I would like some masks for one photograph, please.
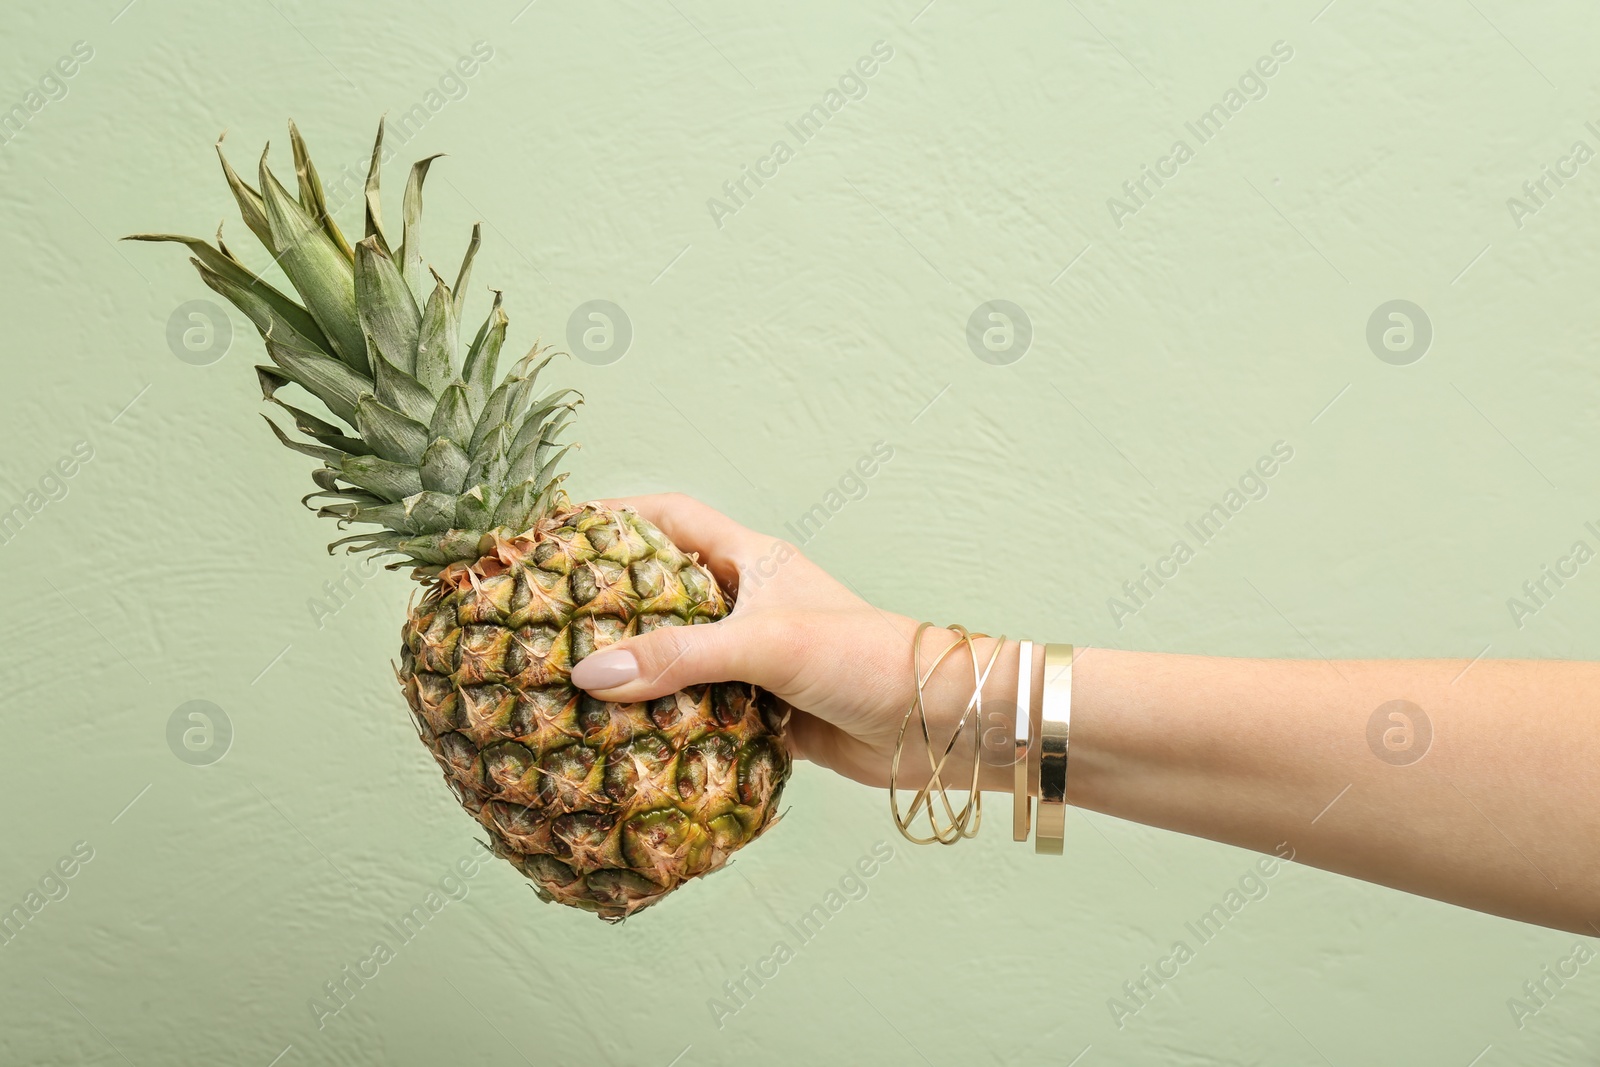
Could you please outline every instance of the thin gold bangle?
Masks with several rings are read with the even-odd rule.
[[[971,795],[958,816],[951,806],[941,776],[944,760],[935,761],[923,700],[923,687],[942,663],[957,647],[966,646],[970,657],[975,657],[971,644],[971,635],[961,627],[946,627],[957,634],[957,640],[943,650],[925,674],[921,671],[921,635],[934,624],[922,622],[913,637],[913,675],[917,695],[902,721],[891,766],[890,787],[891,808],[902,836],[917,844],[941,843],[951,844],[966,835],[966,826],[972,814],[973,800]],[[897,792],[898,772],[906,730],[913,714],[917,714],[930,770],[930,780],[915,794],[911,810],[902,818],[898,813]],[[924,838],[911,835],[910,826],[926,803],[929,823],[933,836]],[[931,796],[935,788],[950,823],[944,830],[938,826]],[[959,723],[952,737],[952,744],[961,731]]]
[[[935,760],[922,691],[923,687],[940,665],[957,647],[966,646],[976,675],[978,669],[971,634],[959,625],[946,628],[956,632],[957,640],[945,648],[925,674],[921,670],[921,634],[933,625],[927,622],[920,624],[913,639],[913,674],[917,692],[915,700],[903,719],[891,767],[890,798],[898,829],[907,839],[920,844],[934,843],[949,844],[976,833],[975,817],[981,822],[981,797],[974,788],[958,815],[952,808],[942,778],[942,771],[973,705],[969,702],[941,757]],[[899,814],[896,796],[898,771],[905,731],[914,712],[917,716],[930,769],[930,780],[916,793],[911,809],[903,818]],[[910,834],[910,825],[926,803],[932,836],[924,838]],[[936,790],[949,822],[943,829],[937,823],[931,793]]]
[[[1037,827],[1035,837],[1036,853],[1058,855],[1063,853],[1065,826],[1067,769],[1071,710],[1071,677],[1073,650],[1071,645],[1046,644],[1044,654],[1044,676],[1039,743],[1039,798]]]
[[[1023,842],[1027,840],[1031,826],[1032,806],[1028,786],[1028,765],[1029,761],[1034,643],[1028,639],[1020,642],[1013,760],[1013,841]]]
[[[898,830],[906,839],[919,844],[935,843],[952,844],[961,839],[975,836],[981,823],[981,793],[978,788],[980,763],[982,690],[1004,644],[1003,635],[999,638],[987,664],[980,670],[973,638],[987,635],[971,633],[957,624],[946,628],[957,634],[957,640],[943,650],[925,674],[921,671],[921,636],[932,624],[924,622],[919,625],[913,637],[912,658],[916,697],[904,717],[898,733],[891,766],[889,788],[891,808]],[[974,674],[975,688],[941,756],[936,761],[923,698],[923,687],[946,658],[959,646],[967,647]],[[930,767],[930,780],[916,794],[910,811],[902,817],[898,805],[898,773],[906,731],[913,715],[917,714]],[[969,719],[975,711],[974,764],[966,802],[958,814],[952,807],[940,775]],[[924,838],[911,834],[910,825],[925,804],[933,836]],[[950,824],[941,829],[936,818],[931,793],[936,788]]]

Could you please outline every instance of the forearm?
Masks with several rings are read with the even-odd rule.
[[[1600,665],[1550,662],[1467,661],[1288,661],[1231,659],[1083,649],[1074,667],[1068,801],[1115,816],[1270,853],[1286,842],[1298,862],[1484,911],[1587,934],[1600,934]],[[1376,750],[1369,742],[1369,725],[1378,707],[1399,698],[1419,705],[1433,729],[1430,743],[1416,714],[1408,751],[1402,721],[1381,717]],[[1004,789],[1004,777],[986,774],[986,786]]]

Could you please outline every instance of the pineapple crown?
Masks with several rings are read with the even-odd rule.
[[[463,353],[458,332],[465,291],[482,234],[475,224],[453,288],[424,263],[420,244],[422,188],[434,155],[413,164],[403,197],[401,243],[395,252],[382,223],[379,194],[384,129],[381,119],[365,185],[365,237],[352,247],[329,213],[323,187],[296,125],[289,123],[299,196],[293,197],[268,170],[265,150],[259,166],[259,191],[240,179],[216,143],[221,165],[247,227],[260,239],[304,302],[297,303],[245,267],[217,235],[216,243],[174,234],[135,234],[126,239],[183,243],[203,281],[252,320],[260,332],[273,365],[256,367],[264,398],[288,412],[304,441],[292,437],[264,415],[280,443],[323,462],[312,474],[318,489],[302,500],[319,515],[384,528],[333,541],[351,551],[401,557],[391,567],[414,564],[428,575],[455,561],[475,559],[487,534],[520,534],[565,500],[557,465],[568,449],[557,444],[581,397],[569,388],[536,395],[536,378],[553,356],[537,345],[497,382],[497,366],[508,323],[498,289],[487,317]],[[285,402],[276,394],[291,383],[309,393],[349,430]]]

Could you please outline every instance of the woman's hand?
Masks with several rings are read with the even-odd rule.
[[[711,624],[658,628],[595,653],[573,667],[572,682],[597,697],[612,702],[634,702],[658,697],[694,684],[735,680],[761,685],[795,709],[785,734],[793,753],[867,785],[887,787],[896,736],[913,696],[910,650],[917,622],[872,607],[803,556],[792,544],[751,530],[684,494],[666,494],[603,501],[608,508],[633,507],[687,552],[696,552],[725,590],[736,593],[736,607],[726,619]],[[926,690],[926,703],[939,747],[947,740],[973,687],[969,659],[959,650],[948,658]],[[900,781],[914,787],[926,780],[926,758],[909,737]],[[959,747],[946,766],[944,781],[953,785],[971,772],[971,745]],[[924,634],[924,669],[953,638],[947,631],[932,630]],[[994,642],[978,641],[981,660],[986,661]],[[1004,679],[1004,654],[991,676]],[[1015,658],[1010,667],[1014,690]]]

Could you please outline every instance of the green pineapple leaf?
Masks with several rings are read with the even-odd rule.
[[[441,395],[430,424],[430,432],[433,436],[446,438],[461,446],[469,442],[474,428],[474,422],[465,387],[459,381],[447,387]]]
[[[429,446],[420,464],[421,479],[426,489],[455,494],[459,494],[465,486],[470,460],[463,449],[447,437],[438,437]]]
[[[357,408],[357,428],[361,436],[379,457],[418,466],[430,440],[426,427],[369,395],[360,399]]]
[[[264,154],[260,167],[260,182],[269,228],[279,264],[291,280],[313,318],[320,324],[332,343],[335,354],[352,369],[366,376],[371,374],[356,304],[353,265],[299,203],[292,198],[267,168]]]
[[[343,459],[346,453],[336,449],[294,440],[284,433],[282,429],[263,413],[262,418],[269,426],[280,443],[295,451],[326,462],[336,462]]]
[[[419,305],[425,302],[424,286],[426,272],[422,257],[421,238],[422,187],[433,160],[440,157],[440,153],[415,162],[411,170],[404,194],[402,206],[403,234],[399,262],[402,275]]]
[[[336,468],[338,476],[358,487],[369,491],[388,501],[397,502],[406,497],[424,491],[417,466],[394,462],[377,456],[351,456],[341,459]]]
[[[224,134],[216,141],[215,148],[227,182],[234,196],[243,219],[248,227],[268,250],[269,254],[275,254],[264,203],[260,194],[241,179],[231,166],[222,150]]]
[[[301,204],[320,226],[347,260],[353,257],[352,249],[328,211],[324,189],[298,128],[291,118],[288,124]]]
[[[452,494],[426,490],[402,502],[413,531],[417,533],[435,533],[450,529],[453,525],[456,511],[456,497]]]
[[[481,224],[474,223],[468,247],[464,255],[454,288],[454,315],[458,322],[462,316],[466,288],[470,277],[472,265],[481,244]]]
[[[527,516],[537,508],[540,494],[537,488],[530,483],[523,483],[512,488],[499,503],[490,521],[493,526],[519,527],[525,523]]]
[[[354,261],[354,292],[361,328],[377,355],[391,366],[409,374],[414,374],[421,313],[397,266],[375,237],[368,237],[357,244]]]
[[[452,297],[445,283],[436,277],[436,284],[423,313],[417,344],[415,375],[421,384],[436,397],[456,378],[454,368],[458,330]]]
[[[493,517],[495,510],[482,485],[476,485],[457,496],[455,526],[462,529],[489,529],[493,527]]]
[[[463,365],[462,378],[466,384],[468,399],[475,413],[481,411],[494,384],[499,356],[505,339],[508,320],[501,306],[502,294],[496,289],[490,312],[471,344]]]
[[[364,188],[365,216],[365,237],[376,238],[378,245],[385,254],[389,254],[392,247],[383,231],[379,191],[384,129],[384,121],[380,118]]]
[[[381,402],[419,423],[430,421],[436,409],[437,402],[431,393],[409,374],[393,368],[381,359],[377,362],[376,395]]]
[[[125,236],[124,240],[179,243],[185,245],[193,255],[192,261],[208,284],[246,314],[263,334],[271,330],[286,329],[299,335],[315,348],[328,348],[326,337],[314,319],[299,305],[221,250],[200,239],[176,234],[141,233]],[[222,284],[213,284],[213,277]]]
[[[281,339],[270,333],[265,339],[268,354],[287,378],[306,389],[323,402],[334,415],[355,428],[357,404],[361,396],[371,392],[372,384],[370,380],[358,374],[341,362],[320,351],[308,348],[296,334]]]

